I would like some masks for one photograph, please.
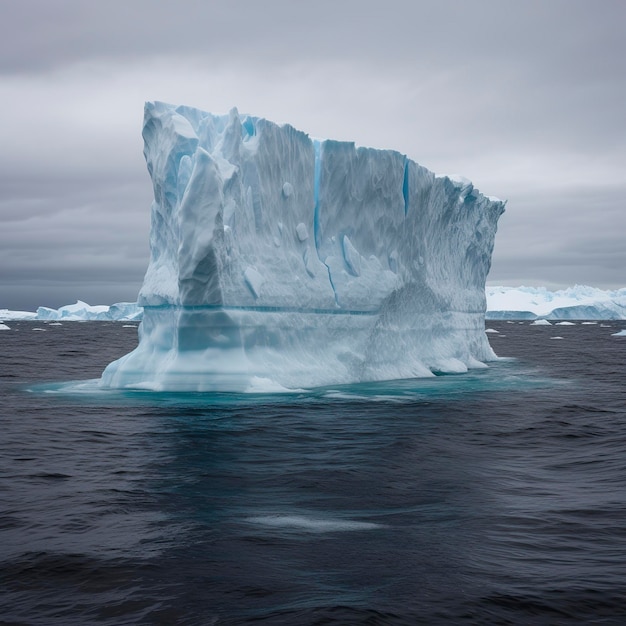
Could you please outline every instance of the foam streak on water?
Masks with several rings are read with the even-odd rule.
[[[166,394],[148,390],[104,391],[95,382],[106,364],[133,347],[134,333],[118,324],[14,322],[1,334],[0,387],[0,621],[32,624],[310,624],[509,624],[624,623],[626,564],[626,454],[625,337],[614,336],[621,324],[559,326],[559,342],[553,328],[491,321],[490,342],[498,354],[513,358],[467,374],[279,393],[261,389],[245,394]]]

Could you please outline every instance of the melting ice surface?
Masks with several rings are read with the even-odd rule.
[[[361,403],[406,404],[463,401],[475,394],[486,393],[508,393],[532,390],[566,384],[566,382],[555,378],[541,368],[527,365],[510,358],[499,358],[487,368],[472,369],[462,375],[446,374],[428,377],[323,386],[310,389],[291,389],[278,393],[273,389],[240,392],[191,393],[187,391],[154,391],[148,388],[124,388],[112,389],[101,386],[100,379],[82,380],[37,384],[27,388],[30,393],[47,394],[68,398],[80,403],[130,406],[164,406],[196,408],[205,408],[210,406],[252,408],[259,406],[287,404],[320,404],[327,405],[329,401],[339,403]]]
[[[352,142],[315,141],[289,125],[280,126],[261,118],[240,115],[235,108],[223,117],[187,107],[154,102],[146,104],[143,133],[147,165],[153,184],[151,258],[137,304],[144,309],[138,348],[107,367],[100,382],[103,387],[174,391],[234,391],[277,390],[429,376],[441,372],[463,373],[495,358],[484,333],[485,287],[498,219],[505,203],[481,195],[467,179],[439,177],[396,151],[356,147]]]

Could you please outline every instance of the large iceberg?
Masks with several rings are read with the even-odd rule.
[[[396,151],[356,147],[354,143],[314,139],[290,126],[232,111],[222,117],[188,107],[155,102],[146,104],[143,133],[147,165],[153,184],[151,258],[137,304],[145,309],[136,350],[107,366],[100,381],[103,386],[173,390],[222,391],[293,388],[432,375],[437,372],[463,372],[495,357],[484,333],[485,287],[498,219],[504,209],[504,202],[481,195],[467,179],[437,176]]]

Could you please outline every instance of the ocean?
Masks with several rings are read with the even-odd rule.
[[[106,624],[292,625],[363,624],[625,624],[626,612],[626,337],[612,337],[626,322],[541,326],[526,323],[488,322],[490,342],[502,360],[468,374],[327,388],[279,395],[183,394],[99,391],[93,381],[110,361],[131,350],[137,342],[136,324],[96,322],[9,322],[10,330],[0,332],[0,623],[37,625]]]

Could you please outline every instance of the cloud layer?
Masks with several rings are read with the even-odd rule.
[[[58,306],[78,298],[95,303],[135,298],[147,263],[151,187],[142,156],[141,127],[143,101],[158,99],[224,113],[231,107],[291,124],[315,136],[352,140],[363,145],[397,149],[438,173],[463,173],[485,193],[508,199],[507,212],[501,220],[490,280],[497,283],[563,286],[579,282],[604,287],[623,287],[626,247],[620,243],[626,224],[623,200],[626,195],[626,44],[622,34],[626,8],[620,0],[593,3],[567,0],[513,2],[494,0],[355,2],[256,2],[144,1],[97,3],[28,0],[0,5],[0,95],[4,112],[0,133],[0,308],[31,308],[41,304]]]

